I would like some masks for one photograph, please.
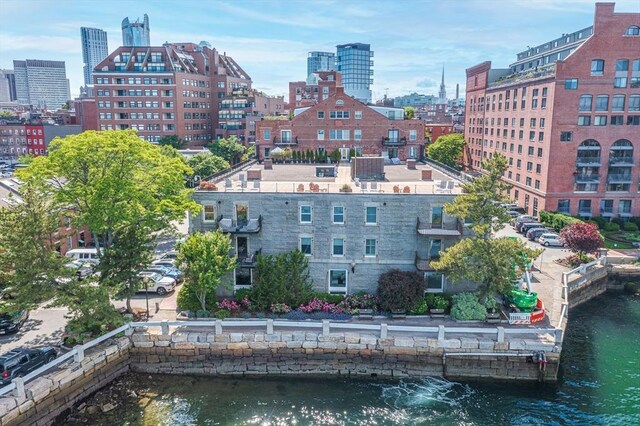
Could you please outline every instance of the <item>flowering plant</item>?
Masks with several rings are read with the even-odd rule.
[[[240,309],[240,307],[236,301],[227,299],[223,299],[222,301],[217,303],[217,305],[218,309],[222,309],[227,310],[231,312],[236,311]]]
[[[287,304],[283,303],[275,303],[271,305],[271,311],[272,313],[281,314],[285,314],[291,311],[291,309]]]

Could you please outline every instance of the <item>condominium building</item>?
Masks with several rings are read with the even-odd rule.
[[[351,294],[362,291],[374,294],[380,274],[395,269],[424,273],[428,292],[459,291],[466,289],[464,284],[451,285],[442,275],[432,269],[430,262],[439,257],[440,252],[459,240],[465,229],[457,219],[446,215],[442,207],[461,191],[455,180],[421,164],[414,171],[403,165],[387,165],[377,171],[385,180],[353,179],[355,167],[353,163],[336,166],[325,164],[320,166],[304,165],[251,165],[248,169],[240,170],[225,179],[215,181],[218,190],[195,190],[194,200],[202,206],[201,213],[189,216],[189,232],[221,230],[231,236],[238,264],[233,274],[234,289],[249,288],[255,280],[256,256],[277,254],[298,249],[309,259],[309,271],[315,290],[339,294]],[[438,182],[421,180],[423,176],[444,182],[448,190],[439,190]],[[339,192],[345,186],[351,187],[352,192]]]
[[[329,154],[336,150],[340,151],[342,159],[349,159],[350,152],[366,156],[380,156],[386,159],[419,159],[424,151],[424,123],[418,120],[404,120],[404,110],[401,108],[367,105],[346,94],[344,87],[335,87],[336,92],[312,106],[296,109],[292,120],[266,120],[257,122],[257,151],[261,159],[269,156],[271,151],[278,147],[282,149],[324,151]]]
[[[374,52],[370,50],[370,45],[362,43],[351,43],[337,46],[337,53],[336,68],[342,75],[342,82],[346,93],[364,103],[371,103],[372,99],[372,94],[370,87],[373,82],[373,62],[371,58],[374,56]]]
[[[615,13],[614,3],[596,3],[593,31],[582,30],[564,38],[573,50],[563,58],[539,59],[546,63],[520,69],[521,57],[514,73],[514,68],[494,69],[488,61],[468,69],[466,90],[465,165],[467,169],[480,170],[482,161],[499,152],[508,158],[509,168],[504,179],[513,186],[510,196],[530,214],[538,215],[541,210],[556,211],[585,217],[640,216],[640,13]],[[553,47],[557,40],[544,44]]]
[[[150,37],[149,19],[147,14],[144,14],[142,23],[138,19],[134,22],[130,22],[128,17],[125,17],[122,22],[122,28],[123,46],[151,46]]]
[[[251,79],[231,57],[220,53],[205,42],[195,43],[166,44],[162,46],[130,47],[119,47],[94,69],[94,78],[99,130],[136,128],[140,137],[151,142],[158,142],[162,136],[176,135],[187,142],[188,146],[204,146],[211,142],[218,127],[218,114],[223,99],[235,89],[251,88]]]
[[[333,71],[319,71],[309,74],[307,81],[289,82],[289,104],[291,108],[307,107],[312,106],[334,94],[337,87],[342,86],[342,76],[339,72]]]
[[[23,61],[19,60],[14,60],[15,81],[17,102],[24,105],[31,105],[43,109],[57,110],[70,99],[69,81],[66,76],[66,69],[64,61],[40,60],[28,59]]]
[[[332,71],[336,69],[335,59],[335,54],[332,52],[324,52],[314,51],[309,53],[307,60],[307,76],[308,76],[319,71]]]
[[[93,84],[92,71],[109,53],[108,49],[107,32],[100,29],[94,28],[81,27],[81,39],[83,60],[84,64],[83,68],[84,80],[84,84],[87,85]]]

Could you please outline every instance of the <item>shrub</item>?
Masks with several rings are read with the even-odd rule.
[[[596,216],[591,219],[591,221],[597,224],[599,228],[600,229],[604,229],[606,224],[609,223],[604,217],[600,216]]]
[[[635,223],[640,229],[640,216],[633,216],[635,217],[631,217],[629,221],[632,223]]]
[[[621,228],[624,226],[625,222],[619,217],[616,217],[611,219],[611,222],[614,223],[618,224]]]
[[[201,309],[201,305],[197,297],[190,287],[188,283],[185,283],[179,291],[177,297],[177,305],[179,310],[190,311],[196,311]],[[216,300],[216,296],[213,292],[207,295],[206,304],[208,306],[215,306]]]
[[[604,245],[604,239],[599,233],[596,225],[582,222],[578,223],[574,223],[568,226],[561,231],[561,237],[567,247],[575,253],[593,253],[595,252]]]
[[[624,231],[631,232],[637,232],[639,228],[637,224],[630,222],[626,222],[624,225]]]
[[[239,289],[234,292],[234,297],[235,301],[239,303],[245,298],[249,298],[251,291],[251,289]]]
[[[450,307],[451,303],[445,296],[441,295],[436,295],[434,299],[434,304],[433,308],[436,309],[441,309],[446,310]]]
[[[541,211],[539,215],[542,223],[548,226],[553,227],[557,232],[561,231],[565,227],[574,223],[582,223],[582,220],[565,214],[553,212]]]
[[[332,294],[324,292],[314,292],[312,295],[311,299],[305,302],[308,302],[313,299],[320,299],[326,301],[330,303],[337,304],[345,300],[345,296],[336,294]]]
[[[210,312],[208,310],[204,310],[200,309],[195,312],[197,318],[210,318],[211,316]]]
[[[216,311],[214,315],[216,319],[225,319],[229,317],[231,313],[230,312],[230,311],[223,309]]]
[[[387,311],[403,310],[408,311],[414,309],[423,297],[425,288],[425,282],[422,276],[416,272],[401,271],[397,269],[393,269],[380,275],[378,282],[378,287],[377,291],[381,308]]]
[[[283,303],[275,303],[271,305],[271,312],[275,314],[285,314],[291,311],[291,309],[287,304]]]
[[[226,299],[226,298],[219,302],[217,304],[217,308],[220,309],[227,310],[231,312],[237,311],[240,309],[240,305],[234,300]]]
[[[620,225],[616,223],[610,222],[611,223],[606,223],[603,228],[605,232],[616,232],[620,230]]]
[[[423,298],[415,308],[410,311],[410,314],[415,315],[424,315],[427,313],[428,309],[428,305],[426,299]]]
[[[453,296],[453,305],[451,311],[451,317],[457,320],[485,320],[486,318],[487,309],[483,304],[479,303],[477,294],[473,293],[461,293]]]
[[[369,294],[362,292],[360,292],[355,294],[346,296],[344,299],[344,304],[352,310],[357,309],[369,309],[376,310],[378,305],[377,299],[375,295]]]

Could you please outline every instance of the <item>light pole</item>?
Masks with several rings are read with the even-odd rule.
[[[149,306],[148,287],[148,282],[149,278],[147,277],[146,276],[143,280],[145,288],[146,309],[146,321],[149,321]]]

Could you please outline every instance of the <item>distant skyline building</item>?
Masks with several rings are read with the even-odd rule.
[[[17,97],[16,97],[15,74],[13,70],[0,70],[0,102],[11,102],[16,101]]]
[[[69,81],[66,76],[66,67],[64,61],[41,60],[33,59],[25,60],[14,60],[15,83],[17,103],[25,105],[32,105],[39,108],[44,108],[52,110],[58,109],[70,99]]]
[[[326,52],[314,51],[309,53],[307,60],[307,76],[319,71],[332,71],[336,69],[336,55],[332,52]]]
[[[104,30],[95,28],[81,27],[81,37],[82,51],[84,66],[83,68],[84,80],[85,85],[93,84],[93,70],[97,64],[107,57],[109,53],[108,49],[107,34]]]
[[[337,69],[342,75],[342,81],[346,94],[353,97],[362,102],[371,104],[372,94],[370,87],[373,82],[373,62],[371,58],[374,56],[374,52],[370,50],[370,45],[362,43],[351,43],[337,46],[337,59],[336,63]]]
[[[147,14],[144,14],[142,23],[137,18],[135,22],[130,22],[128,17],[125,17],[122,23],[123,46],[150,46],[150,36],[149,19]]]
[[[442,76],[439,93],[439,104],[445,104],[447,103],[446,90],[444,80],[444,66],[443,64],[442,72]]]

